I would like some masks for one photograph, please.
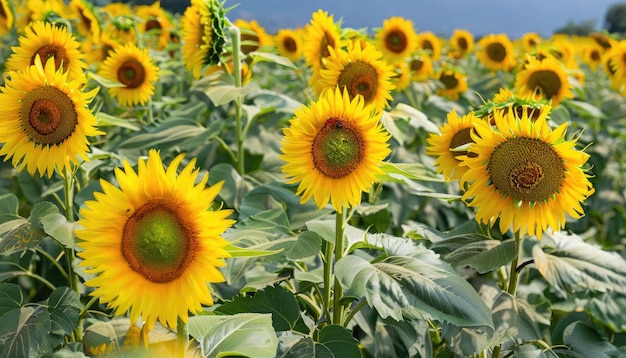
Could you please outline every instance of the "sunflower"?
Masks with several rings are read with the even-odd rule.
[[[442,49],[441,41],[433,32],[427,31],[418,34],[418,50],[421,50],[428,54],[432,59],[433,61],[437,61],[440,58]]]
[[[472,52],[474,45],[474,37],[469,31],[461,29],[455,29],[452,34],[449,40],[450,47],[455,51],[459,53],[461,57],[463,57]]]
[[[396,62],[391,64],[393,71],[393,75],[391,78],[391,82],[395,88],[393,89],[396,91],[402,91],[408,88],[411,84],[411,71],[407,62]]]
[[[15,11],[11,2],[7,0],[0,0],[0,35],[5,35],[9,33],[13,27],[15,22]]]
[[[389,134],[385,132],[379,120],[382,112],[376,112],[373,105],[365,106],[362,95],[351,99],[347,90],[337,88],[324,91],[317,102],[313,102],[310,107],[303,106],[295,111],[295,116],[290,122],[290,127],[285,129],[280,158],[287,163],[281,168],[287,177],[287,183],[298,183],[297,195],[302,194],[301,203],[307,202],[312,197],[320,210],[330,201],[335,210],[341,213],[344,207],[353,207],[361,204],[361,192],[368,192],[372,184],[377,182],[377,175],[382,174],[381,163],[391,153],[388,144]]]
[[[551,100],[553,107],[565,98],[572,98],[573,94],[571,87],[565,68],[559,61],[554,58],[546,58],[543,60],[538,60],[534,58],[530,58],[528,63],[525,68],[516,74],[515,85],[515,91],[522,96],[533,96],[538,99],[541,98]]]
[[[492,100],[486,103],[479,108],[475,112],[477,116],[486,120],[491,124],[495,126],[494,116],[493,112],[497,110],[510,111],[515,111],[520,119],[523,115],[523,111],[528,111],[528,115],[531,121],[535,121],[539,116],[541,112],[541,108],[547,104],[547,100],[543,99],[535,99],[533,95],[529,95],[521,96],[512,92],[510,89],[501,87],[498,92],[493,96]]]
[[[418,36],[411,20],[400,17],[393,16],[383,21],[383,27],[377,30],[375,36],[376,47],[381,50],[385,59],[390,63],[399,62],[403,62],[416,50],[418,42]]]
[[[583,45],[580,49],[580,57],[582,62],[589,67],[592,71],[596,71],[602,63],[602,58],[604,53],[604,49],[601,46],[594,42],[590,42]]]
[[[417,54],[413,56],[409,61],[408,65],[411,73],[411,80],[417,82],[423,82],[433,77],[435,72],[433,62],[430,56],[422,55]]]
[[[508,71],[514,67],[516,62],[512,43],[506,34],[491,34],[482,38],[478,41],[478,45],[481,49],[477,52],[477,56],[480,62],[491,71],[497,71],[499,70]]]
[[[154,91],[154,84],[158,77],[158,69],[153,63],[146,49],[140,49],[133,44],[127,44],[127,45],[116,48],[112,54],[104,61],[99,70],[99,74],[104,78],[121,83],[125,87],[112,87],[108,88],[109,93],[118,100],[121,106],[125,106],[143,105],[147,103]]]
[[[443,67],[435,76],[442,86],[437,89],[437,94],[443,97],[445,97],[451,100],[457,100],[461,94],[468,90],[467,75],[458,69],[453,67]]]
[[[233,24],[241,30],[241,51],[245,54],[256,51],[264,47],[272,45],[272,40],[263,27],[255,20],[248,21],[243,19],[237,19]]]
[[[76,19],[76,27],[79,34],[84,38],[96,43],[99,42],[101,30],[101,22],[100,15],[89,1],[85,0],[71,0],[68,6],[72,10],[74,14],[73,18]]]
[[[313,88],[319,95],[325,88],[334,88],[338,85],[340,89],[347,89],[351,100],[358,95],[363,95],[365,105],[374,104],[377,111],[383,110],[392,99],[390,92],[394,88],[390,80],[393,75],[393,68],[382,59],[382,55],[372,44],[367,44],[362,48],[362,41],[349,41],[347,50],[338,49],[337,51],[330,49],[330,56],[326,57],[325,66],[320,72],[322,78],[315,82]]]
[[[520,40],[521,42],[521,46],[524,52],[530,53],[534,52],[537,48],[543,41],[542,37],[535,32],[530,32],[523,34]]]
[[[215,65],[219,62],[224,47],[225,41],[224,35],[225,13],[221,3],[216,0],[196,0],[186,9],[180,21],[182,36],[182,55],[185,67],[188,71],[192,72],[193,77],[197,79],[201,76],[203,67]]]
[[[454,108],[447,116],[447,120],[445,124],[439,127],[441,133],[431,133],[427,140],[428,145],[426,149],[426,154],[437,157],[435,164],[437,167],[437,172],[443,174],[445,181],[453,181],[458,179],[467,171],[467,167],[461,166],[461,161],[460,157],[467,154],[467,146],[473,142],[470,133],[474,124],[482,120],[472,112],[460,117]]]
[[[138,23],[139,31],[145,38],[149,47],[161,50],[167,47],[170,42],[170,32],[176,28],[170,19],[169,13],[161,7],[159,0],[150,5],[137,5],[134,7],[137,18],[139,18]]]
[[[37,2],[27,1],[27,5],[30,9],[30,21],[42,21],[46,22],[53,23],[60,19],[65,19],[70,17],[70,12],[64,1],[60,0],[46,0],[41,2]]]
[[[546,105],[541,109],[541,113],[534,122],[526,110],[520,118],[514,111],[495,111],[494,115],[497,131],[485,121],[476,122],[471,137],[473,141],[463,162],[469,169],[460,179],[461,185],[469,184],[462,198],[471,207],[476,208],[476,220],[493,226],[499,217],[499,230],[503,233],[510,229],[521,234],[535,235],[539,240],[548,227],[559,231],[565,224],[565,213],[575,218],[579,218],[585,214],[580,203],[595,192],[583,167],[590,155],[575,149],[577,139],[565,140],[567,122],[552,130],[547,123],[547,117],[552,107]]]
[[[343,43],[340,26],[334,20],[333,15],[329,16],[327,11],[319,10],[313,14],[309,24],[305,25],[303,52],[307,65],[311,67],[314,73],[321,69],[323,59],[330,55],[329,48],[336,49],[343,47]]]
[[[37,55],[34,66],[27,66],[22,70],[5,73],[5,86],[0,90],[0,142],[3,143],[0,154],[5,156],[4,160],[12,159],[12,165],[21,171],[25,166],[29,174],[34,175],[37,170],[42,177],[45,173],[50,178],[56,168],[61,172],[71,163],[78,164],[78,157],[88,161],[86,154],[89,150],[87,137],[102,134],[95,128],[96,119],[86,106],[97,93],[97,89],[85,93],[81,92],[83,83],[68,78],[68,73],[55,69],[55,61],[50,58],[44,66]]]
[[[81,209],[76,235],[80,240],[78,245],[83,251],[78,254],[83,260],[79,265],[87,268],[85,272],[98,275],[84,284],[96,288],[90,295],[100,297],[100,301],[115,309],[115,314],[120,315],[130,310],[131,325],[141,316],[150,330],[157,320],[164,326],[176,328],[178,317],[187,322],[189,311],[195,312],[202,310],[202,304],[213,305],[213,300],[207,283],[224,282],[224,275],[216,268],[225,265],[223,259],[231,256],[225,249],[228,243],[221,235],[235,222],[227,219],[232,210],[210,210],[223,182],[207,188],[208,172],[195,185],[200,169],[194,169],[196,159],[192,160],[177,174],[184,155],[177,156],[165,170],[158,151],[150,149],[147,161],[140,157],[137,166],[137,173],[126,160],[123,170],[118,168],[115,173],[119,188],[101,179],[102,192],[94,193],[95,200],[87,201]]]
[[[297,30],[285,29],[280,29],[277,33],[274,38],[274,42],[276,46],[277,50],[280,55],[285,57],[294,62],[298,60],[302,57],[303,47],[303,43],[301,31]]]
[[[41,56],[42,62],[46,62],[50,58],[54,57],[54,62],[57,69],[62,68],[64,72],[69,72],[68,78],[76,80],[82,83],[86,83],[87,79],[84,71],[88,65],[84,62],[84,55],[79,49],[80,45],[72,35],[65,27],[58,27],[52,24],[41,21],[31,23],[25,30],[25,35],[19,38],[19,46],[12,47],[13,52],[6,62],[6,70],[11,71],[23,69],[33,64],[37,55]]]
[[[88,63],[92,64],[96,69],[100,67],[103,62],[113,53],[115,49],[121,46],[118,42],[113,40],[106,32],[101,32],[99,40],[93,39],[88,39],[81,43],[81,47],[86,56],[86,59]]]

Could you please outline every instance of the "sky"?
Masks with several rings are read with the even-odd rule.
[[[528,32],[535,32],[546,38],[553,34],[555,29],[562,27],[570,21],[578,23],[588,20],[595,20],[596,29],[602,28],[607,10],[612,5],[624,1],[614,0],[226,0],[225,7],[236,5],[226,16],[232,20],[239,18],[249,20],[255,18],[270,34],[281,28],[291,28],[304,25],[310,21],[311,14],[319,9],[327,11],[337,20],[342,19],[342,26],[353,28],[366,28],[371,31],[375,28],[382,26],[383,20],[392,16],[401,16],[412,20],[417,32],[430,31],[442,36],[449,36],[455,28],[465,29],[476,35],[483,35],[491,33],[506,33],[512,38],[518,38]]]

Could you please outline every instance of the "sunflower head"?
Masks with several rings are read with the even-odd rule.
[[[435,72],[433,62],[430,56],[418,54],[412,56],[408,63],[409,68],[411,73],[411,80],[417,82],[422,82],[432,78]]]
[[[478,43],[480,49],[477,54],[478,59],[489,69],[493,71],[503,70],[508,71],[512,69],[515,65],[516,60],[515,60],[513,44],[512,43],[506,34],[490,34],[480,39]]]
[[[404,62],[407,58],[416,48],[418,44],[418,36],[411,20],[396,16],[383,20],[383,27],[377,30],[375,36],[376,47],[381,50],[386,60],[391,63],[400,62]]]
[[[187,69],[193,73],[194,78],[200,78],[203,67],[218,64],[224,48],[225,40],[225,10],[222,3],[217,0],[198,0],[192,2],[190,6],[186,9],[181,20],[182,42],[183,42],[182,51],[183,60]]]
[[[305,26],[304,35],[304,44],[303,51],[306,62],[313,70],[313,72],[318,72],[323,66],[323,60],[330,55],[329,48],[338,49],[343,47],[343,40],[341,34],[341,28],[339,24],[335,22],[334,17],[321,9],[312,14],[310,22]]]
[[[276,47],[279,54],[287,58],[293,62],[295,62],[302,57],[303,49],[302,30],[280,29],[274,37],[274,42]]]
[[[139,19],[139,32],[144,35],[147,42],[152,48],[156,48],[161,50],[167,47],[170,42],[170,36],[171,32],[175,27],[170,18],[170,14],[160,6],[160,2],[156,1],[151,5],[135,5],[135,11],[136,15]]]
[[[442,49],[441,39],[431,32],[427,31],[418,34],[418,49],[427,54],[431,57],[433,61],[436,61],[440,58]]]
[[[459,52],[463,56],[467,55],[473,50],[474,44],[474,37],[469,31],[461,29],[455,29],[452,34],[449,40],[450,47],[454,50]]]
[[[509,88],[500,88],[498,93],[494,95],[492,100],[484,104],[478,109],[475,112],[477,116],[486,120],[491,124],[495,126],[495,121],[493,112],[497,110],[510,111],[515,111],[518,117],[521,118],[524,110],[528,110],[531,121],[535,121],[539,116],[542,107],[548,104],[548,101],[544,99],[537,99],[531,95],[521,96],[512,92]]]
[[[139,159],[136,172],[128,161],[124,161],[124,168],[115,170],[118,187],[102,179],[102,191],[94,194],[95,200],[87,201],[80,211],[79,228],[76,232],[82,252],[78,255],[84,259],[79,265],[86,267],[86,272],[97,275],[84,284],[96,288],[90,295],[98,297],[119,315],[129,311],[132,325],[141,316],[150,330],[158,319],[164,326],[176,328],[178,318],[186,322],[190,311],[194,313],[201,310],[203,304],[210,305],[214,303],[207,283],[224,282],[224,277],[216,267],[225,265],[223,259],[231,256],[225,249],[228,243],[221,235],[235,222],[226,218],[231,214],[230,210],[210,210],[222,183],[207,188],[208,172],[197,182],[199,169],[194,168],[195,160],[191,160],[178,174],[178,168],[183,159],[183,155],[177,156],[166,169],[158,152],[151,149],[147,160]]]
[[[565,140],[566,123],[553,130],[547,125],[547,118],[551,107],[547,105],[540,109],[536,119],[531,118],[531,110],[524,109],[521,116],[515,111],[494,111],[495,127],[484,121],[477,122],[471,134],[473,142],[468,149],[468,155],[463,159],[463,163],[468,169],[460,179],[461,185],[468,187],[462,198],[472,207],[476,208],[476,220],[493,225],[499,220],[499,228],[503,233],[510,229],[523,235],[535,235],[540,239],[543,233],[550,227],[555,230],[561,230],[565,224],[565,213],[577,219],[585,213],[580,203],[594,192],[587,173],[583,167],[590,155],[574,149],[577,139]]]
[[[88,39],[97,44],[100,38],[102,22],[99,14],[92,3],[86,0],[70,0],[69,7],[73,12],[73,17],[75,20],[77,31],[83,38]]]
[[[255,20],[251,20],[237,19],[234,24],[236,26],[240,28],[241,34],[241,43],[242,41],[241,51],[245,54],[255,51],[272,44],[272,40],[270,36],[262,26]]]
[[[470,134],[475,123],[482,120],[472,112],[462,116],[458,115],[455,109],[447,114],[447,120],[445,124],[439,127],[441,133],[434,133],[430,134],[427,140],[428,145],[426,149],[426,154],[437,157],[435,164],[437,167],[437,172],[443,174],[445,181],[451,181],[459,179],[468,169],[461,165],[463,157],[467,155],[467,148],[473,141]]]
[[[15,22],[15,10],[13,6],[12,1],[6,0],[0,0],[0,34],[4,35],[9,33],[14,26]]]
[[[343,208],[360,205],[362,192],[368,192],[371,185],[377,181],[377,175],[382,174],[380,165],[390,152],[388,145],[389,134],[384,131],[379,121],[381,113],[376,111],[373,105],[364,106],[363,97],[359,95],[351,99],[347,89],[326,89],[317,102],[312,103],[310,107],[304,106],[295,111],[295,116],[290,122],[290,127],[285,129],[281,145],[282,155],[279,157],[287,163],[281,168],[288,178],[288,183],[298,183],[297,195],[302,194],[301,203],[305,202],[312,198],[320,209],[330,201],[335,210],[342,212]]]
[[[3,144],[0,153],[5,156],[4,161],[12,159],[12,164],[20,170],[25,167],[32,176],[36,172],[51,177],[55,170],[62,172],[72,164],[77,164],[79,159],[88,160],[86,153],[88,149],[88,137],[103,134],[95,129],[96,119],[86,106],[97,93],[97,89],[87,93],[81,91],[83,84],[77,81],[68,79],[68,74],[61,69],[56,70],[54,59],[49,59],[44,67],[39,56],[36,56],[35,64],[20,71],[7,72],[5,85],[0,91],[0,116],[3,120],[0,126],[0,140]]]
[[[521,43],[522,47],[525,52],[530,53],[534,52],[537,48],[543,41],[542,37],[535,32],[529,32],[522,35],[521,39]]]
[[[572,86],[565,69],[563,65],[555,58],[547,58],[543,60],[538,60],[534,58],[530,58],[525,68],[516,74],[515,87],[516,92],[522,96],[531,96],[536,99],[545,99],[552,102],[552,106],[556,106],[559,102],[565,98],[573,98]]]
[[[437,94],[452,100],[457,100],[462,93],[468,90],[467,75],[459,69],[455,67],[444,67],[435,75],[441,86],[437,89]]]

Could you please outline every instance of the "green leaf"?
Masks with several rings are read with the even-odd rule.
[[[194,316],[189,318],[188,325],[189,334],[200,343],[204,357],[223,357],[236,355],[262,358],[275,356],[277,349],[278,341],[272,325],[272,314],[243,313],[230,316]]]
[[[57,287],[50,295],[47,301],[48,310],[50,314],[51,324],[51,328],[50,333],[58,335],[62,337],[70,334],[77,327],[80,311],[83,306],[80,301],[78,294],[74,291],[67,287]]]
[[[421,163],[394,163],[384,162],[379,166],[389,178],[390,182],[394,176],[401,176],[413,180],[430,181],[441,182],[443,181],[442,177],[435,172],[432,168]],[[380,176],[379,180],[384,180]]]
[[[494,271],[506,264],[512,261],[516,254],[515,249],[515,244],[514,240],[510,240],[502,242],[498,240],[483,239],[484,237],[475,235],[464,238],[465,244],[455,250],[444,256],[444,260],[451,263],[454,267],[463,267],[468,266],[474,268],[481,274]]]
[[[141,128],[132,123],[128,119],[124,119],[117,117],[111,115],[103,112],[99,112],[96,114],[97,122],[97,127],[115,127],[126,128],[135,131],[139,131]]]
[[[253,58],[253,63],[264,61],[271,62],[297,70],[299,68],[293,64],[290,60],[282,56],[277,55],[272,53],[261,51],[254,51],[247,54]]]
[[[24,250],[35,247],[40,243],[41,236],[31,229],[31,224],[27,219],[21,218],[0,224],[0,245],[3,253],[7,253]]]
[[[413,107],[404,103],[398,103],[394,109],[388,113],[394,118],[409,118],[409,125],[414,128],[422,128],[428,132],[439,132],[439,129],[437,125],[428,119],[428,116],[424,113]]]
[[[626,260],[617,253],[605,251],[598,247],[588,244],[576,235],[569,235],[559,232],[546,233],[540,242],[529,241],[529,245],[534,243],[532,250],[532,255],[535,261],[535,266],[552,287],[564,293],[570,293],[590,290],[600,292],[615,291],[626,295]]]
[[[238,296],[232,301],[224,304],[215,309],[215,312],[231,315],[239,313],[270,313],[272,316],[272,323],[275,331],[284,331],[293,330],[300,316],[300,311],[298,303],[293,293],[280,286],[268,287],[263,290],[256,291],[254,296]]]
[[[601,325],[607,327],[612,331],[621,333],[626,332],[626,317],[624,314],[624,307],[626,307],[626,295],[613,292],[605,293],[597,297],[593,297],[588,303],[586,309],[593,319]]]
[[[563,334],[564,343],[572,348],[572,350],[579,353],[584,357],[617,357],[619,352],[617,351],[616,347],[602,338],[595,329],[582,322],[575,322],[567,326]]]
[[[75,222],[70,223],[65,216],[59,213],[54,213],[52,214],[48,214],[40,218],[39,219],[45,233],[47,234],[65,247],[70,248],[74,248],[75,244],[74,235]]]
[[[11,193],[0,196],[0,224],[10,221],[15,220],[21,218],[18,214],[19,204],[19,200],[14,194]]]
[[[232,257],[258,257],[272,255],[276,254],[282,251],[282,249],[274,250],[262,250],[238,247],[233,245],[227,245],[223,249],[230,253]]]
[[[10,283],[0,283],[0,317],[11,310],[20,308],[22,305],[24,297],[21,289],[18,285]]]
[[[203,90],[204,94],[208,97],[215,106],[221,106],[226,104],[237,99],[238,98],[242,98],[255,92],[259,90],[258,84],[253,82],[242,87],[236,87],[235,85],[227,84],[218,84],[207,88]]]
[[[335,227],[336,225],[335,220],[313,220],[315,221],[307,222],[306,226],[308,230],[314,232],[320,236],[324,240],[333,244],[335,243],[336,239],[336,234]]]
[[[484,326],[488,329],[493,329],[493,323],[490,311],[470,284],[464,279],[448,264],[440,259],[432,252],[418,245],[418,252],[409,256],[390,256],[379,262],[371,263],[360,257],[352,255],[344,257],[335,264],[335,271],[342,284],[347,286],[351,295],[365,298],[370,306],[374,307],[383,318],[390,317],[397,320],[408,318],[427,318],[445,321],[458,326]]]
[[[48,339],[51,323],[49,314],[45,307],[41,306],[28,306],[12,310],[6,313],[0,317],[0,357],[10,357],[14,358],[39,356],[51,349]]]
[[[347,357],[362,357],[357,341],[352,336],[351,332],[341,326],[335,325],[329,325],[320,330],[317,342],[307,337],[301,339],[289,349],[287,353],[282,356],[297,358],[301,357],[322,358]]]
[[[296,241],[292,247],[286,254],[287,258],[290,260],[301,260],[310,257],[315,256],[320,250],[322,241],[322,237],[314,231],[305,231],[299,234]]]

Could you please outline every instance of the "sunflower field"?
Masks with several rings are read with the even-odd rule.
[[[603,30],[584,36],[526,34],[516,40],[504,34],[476,35],[458,28],[448,37],[421,30],[409,19],[394,15],[372,29],[351,29],[320,8],[303,28],[285,28],[270,34],[254,20],[229,19],[230,4],[216,0],[193,0],[183,13],[170,13],[159,5],[93,4],[86,0],[0,0],[0,353],[0,357],[562,357],[626,357],[626,41]]]

